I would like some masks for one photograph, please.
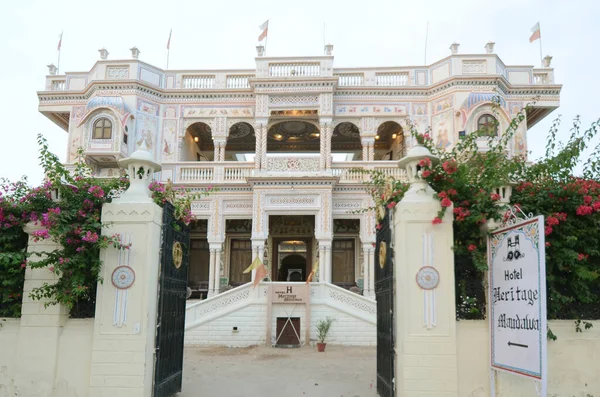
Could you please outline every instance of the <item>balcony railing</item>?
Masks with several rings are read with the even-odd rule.
[[[192,75],[190,76],[183,76],[182,83],[184,89],[210,89],[214,88],[215,82],[215,75]]]
[[[52,91],[64,91],[66,87],[66,82],[63,80],[54,80],[51,82],[50,89]]]
[[[297,159],[270,158],[269,169],[260,171],[260,175],[277,174],[283,172],[293,175],[294,171],[299,173],[314,172],[320,172],[340,177],[340,183],[362,183],[371,179],[370,175],[359,170],[374,171],[379,171],[398,180],[407,181],[405,170],[398,168],[398,161],[376,161],[366,162],[362,161],[346,162],[334,162],[331,169],[327,171],[318,171],[318,158],[301,157]],[[222,162],[202,162],[163,163],[162,170],[172,176],[173,182],[178,183],[217,183],[229,184],[246,183],[246,177],[258,175],[254,163],[230,161]]]
[[[309,63],[269,63],[269,76],[274,77],[289,77],[293,76],[297,77],[301,77],[320,76],[320,63],[316,62]]]
[[[364,73],[345,73],[343,74],[336,74],[338,77],[338,86],[362,86],[364,83]]]
[[[533,80],[534,84],[538,85],[541,84],[548,84],[550,83],[548,73],[534,73],[533,76]]]
[[[250,88],[249,79],[255,76],[249,75],[228,75],[226,79],[226,87],[229,88]]]
[[[409,72],[387,72],[385,73],[376,73],[376,84],[379,86],[403,86],[408,85],[409,79]]]

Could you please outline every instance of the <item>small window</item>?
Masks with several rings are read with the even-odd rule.
[[[477,125],[477,129],[481,136],[496,137],[498,136],[498,121],[494,116],[487,114],[481,116],[478,120]]]
[[[93,133],[93,139],[110,139],[112,135],[112,125],[111,121],[105,118],[97,120],[94,124]]]

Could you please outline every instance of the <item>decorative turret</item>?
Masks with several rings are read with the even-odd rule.
[[[453,55],[458,53],[458,49],[460,45],[459,43],[454,43],[448,48],[451,50],[451,54]]]
[[[109,52],[104,48],[98,50],[100,54],[101,60],[106,60],[109,54]]]
[[[325,44],[325,55],[329,56],[332,55],[333,47],[335,47],[331,44],[327,44],[326,46]]]
[[[405,168],[407,172],[408,180],[411,185],[404,197],[403,200],[412,201],[423,201],[423,198],[429,196],[433,200],[434,191],[422,177],[422,168],[424,163],[431,163],[432,166],[439,162],[439,158],[435,156],[425,147],[419,144],[417,144],[409,150],[405,157],[398,161],[398,166],[401,168]]]
[[[138,59],[141,51],[135,46],[130,49],[131,53],[133,59]]]
[[[258,57],[262,57],[264,55],[265,47],[262,45],[258,45],[260,46],[256,46],[257,55]]]
[[[56,66],[53,63],[48,65],[47,66],[49,70],[49,74],[52,75],[56,75],[58,70]]]
[[[130,187],[117,199],[119,203],[147,203],[152,202],[151,193],[149,189],[149,185],[152,179],[154,173],[161,170],[161,166],[153,160],[152,154],[148,152],[144,140],[141,147],[133,153],[130,157],[119,161],[119,167],[127,170],[130,180]]]
[[[491,54],[492,54],[494,50],[495,42],[490,41],[485,45],[486,53]]]

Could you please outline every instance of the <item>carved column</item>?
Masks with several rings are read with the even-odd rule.
[[[330,122],[326,126],[325,130],[326,136],[326,169],[330,169],[332,160],[331,151],[332,128],[331,123]]]
[[[333,282],[332,281],[332,243],[330,240],[325,246],[325,270],[326,268],[325,275],[325,281],[329,283]]]
[[[217,295],[219,293],[220,289],[221,265],[222,243],[210,243],[210,261],[212,265],[213,273],[213,295]]]
[[[261,125],[261,169],[265,170],[268,168],[267,151],[267,135],[268,131],[267,126],[268,125],[265,124]]]
[[[371,248],[368,252],[368,260],[370,265],[369,268],[369,282],[368,286],[370,294],[370,296],[374,298],[375,296],[375,286],[374,288],[375,280],[375,249]]]
[[[367,297],[371,297],[371,273],[370,269],[373,267],[373,263],[371,261],[371,257],[370,252],[372,249],[372,243],[366,243],[362,245],[363,255],[363,261],[364,265],[363,272],[363,295]]]
[[[325,251],[325,245],[323,245],[320,240],[319,243],[319,282],[325,282],[326,278],[326,269],[325,256],[326,258]]]
[[[215,252],[212,248],[208,251],[210,252],[209,263],[209,280],[208,293],[208,297],[212,297],[214,295],[215,267]]]
[[[262,136],[263,138],[262,124],[255,123],[255,155],[254,159],[255,165],[255,169],[259,170],[261,167],[261,162],[262,154],[261,156],[262,148]]]
[[[363,161],[373,161],[374,155],[374,145],[375,139],[371,137],[367,138],[363,138],[362,137],[361,142],[363,146]]]

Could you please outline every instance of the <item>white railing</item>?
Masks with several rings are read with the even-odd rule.
[[[386,72],[384,73],[376,73],[376,84],[379,86],[403,86],[408,85],[409,79],[409,72]]]
[[[338,86],[362,86],[364,82],[364,74],[362,73],[345,73],[343,74],[336,74],[337,77],[338,75]]]
[[[51,83],[50,89],[53,91],[64,91],[66,87],[66,82],[63,80],[53,80]]]
[[[301,77],[312,76],[320,76],[320,63],[316,62],[317,63],[269,63],[269,76],[276,77],[297,76]]]
[[[214,88],[215,80],[215,75],[192,75],[190,76],[183,76],[182,80],[183,84],[182,85],[184,89],[209,89]]]
[[[376,324],[377,316],[376,301],[329,283],[311,283],[311,305],[325,304],[342,312],[359,318],[372,324]]]
[[[253,163],[243,163],[224,167],[224,182],[246,182],[246,178],[254,174],[255,167]]]
[[[547,73],[534,73],[533,76],[533,80],[534,84],[538,85],[539,84],[549,84],[549,78]]]
[[[370,162],[360,161],[354,162],[337,162],[332,164],[331,172],[335,176],[340,176],[340,183],[358,183],[365,182],[370,180],[370,175],[366,172],[361,172],[361,170],[370,171],[379,171],[388,176],[390,176],[397,180],[406,182],[407,178],[406,171],[398,167],[397,161],[372,161]]]
[[[249,79],[255,76],[249,75],[228,75],[226,78],[226,88],[250,88]]]
[[[181,167],[178,174],[178,182],[213,182],[214,178],[214,165],[210,164],[194,166],[189,166]]]
[[[262,303],[266,304],[267,298],[265,291],[266,285],[261,285],[256,289],[251,282],[243,285],[196,303],[190,305],[186,307],[185,327],[188,329],[193,328],[216,318],[221,317],[235,310],[253,303]]]

